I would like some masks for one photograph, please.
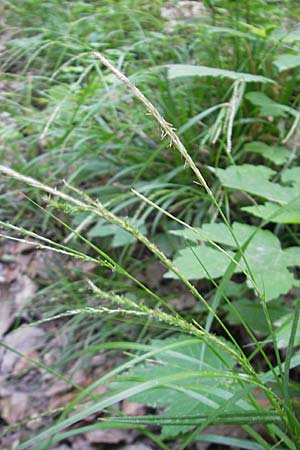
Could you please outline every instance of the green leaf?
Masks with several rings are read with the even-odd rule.
[[[285,147],[281,146],[274,146],[268,145],[262,142],[256,141],[244,145],[243,150],[249,152],[256,153],[261,155],[265,158],[278,165],[281,165],[288,161],[291,153],[289,149]]]
[[[280,318],[275,324],[278,328],[276,332],[276,335],[278,348],[285,348],[288,346],[291,333],[294,315],[294,313],[290,313]],[[294,346],[296,346],[300,345],[300,321],[297,326],[296,334],[295,339]]]
[[[267,38],[267,37],[276,27],[273,25],[267,25],[266,27],[262,28],[261,28],[245,22],[245,24],[243,21],[242,25],[246,28],[249,29],[250,32],[256,36],[260,38]]]
[[[274,61],[275,66],[278,68],[279,72],[286,70],[292,69],[300,66],[300,55],[296,55],[287,53],[282,55],[278,56]]]
[[[67,427],[76,423],[84,419],[90,415],[96,413],[112,405],[139,393],[143,393],[148,390],[157,387],[159,382],[163,385],[172,382],[185,379],[186,375],[183,371],[174,375],[170,375],[160,380],[152,379],[145,383],[136,383],[126,390],[108,395],[101,396],[100,400],[82,407],[79,411],[38,433],[33,437],[26,441],[17,445],[16,450],[24,450],[29,448],[33,450],[40,450],[42,441],[48,439]],[[91,392],[91,386],[94,390],[98,386],[107,384],[114,376],[143,361],[154,356],[157,350],[147,351],[150,347],[149,345],[135,344],[124,342],[118,342],[114,343],[109,343],[108,348],[106,343],[103,348],[136,349],[138,345],[139,350],[144,350],[143,354],[133,358],[110,371],[101,377],[90,386],[83,390],[73,405],[78,403],[79,399]],[[175,349],[186,345],[187,338],[177,341],[169,346],[165,346],[163,350]],[[199,343],[199,339],[189,338],[188,343],[192,341]],[[194,377],[198,376],[198,372],[193,372]]]
[[[190,424],[185,424],[184,418],[196,414],[208,415],[214,412],[232,398],[234,394],[241,386],[230,372],[235,362],[223,353],[216,354],[212,349],[206,347],[203,354],[203,343],[198,342],[193,339],[189,340],[183,336],[178,336],[167,339],[152,341],[151,347],[162,351],[155,353],[155,359],[132,369],[126,375],[119,378],[114,384],[114,388],[121,390],[128,389],[136,384],[143,383],[153,379],[157,379],[157,386],[132,397],[133,401],[146,404],[152,407],[166,408],[162,418],[167,417],[179,418],[182,420],[175,420],[173,424],[165,424],[162,428],[162,438],[177,436],[180,433],[187,432],[194,426]],[[245,400],[239,400],[234,404],[235,411],[246,411],[250,409],[250,405]],[[171,383],[159,383],[168,375],[176,378],[176,374],[185,374],[187,375]],[[186,344],[173,350],[164,351],[164,346],[185,340]],[[230,413],[233,407],[230,405]]]
[[[282,174],[281,179],[283,183],[288,183],[292,185],[297,193],[300,195],[300,167],[298,166],[299,167],[294,167],[290,169],[287,170]]]
[[[252,239],[248,245],[244,254],[251,272],[247,281],[250,288],[254,288],[251,278],[251,274],[260,293],[268,301],[287,293],[297,283],[288,267],[298,265],[297,257],[299,253],[294,250],[282,250],[279,239],[271,232],[267,230],[261,230],[256,227],[235,222],[232,227],[233,232],[240,247],[253,235]],[[224,276],[234,253],[228,251],[228,247],[237,250],[237,246],[231,234],[225,224],[219,223],[205,224],[200,228],[192,230],[177,230],[172,233],[191,241],[191,245],[180,251],[174,258],[174,265],[190,280],[207,278],[212,279]],[[217,248],[213,248],[208,245],[197,245],[202,241],[211,241],[224,246],[226,254]],[[241,260],[240,265],[236,267],[235,273],[247,270],[245,262]],[[164,275],[168,278],[177,278],[171,271]]]
[[[211,241],[220,243],[230,247],[236,248],[236,243],[234,239],[227,226],[223,223],[208,223],[199,228],[178,230],[172,230],[171,233],[177,235],[194,242],[205,241]],[[246,241],[257,228],[247,225],[235,222],[233,225],[233,230],[237,240],[242,246]],[[262,230],[258,231],[263,233]]]
[[[297,266],[300,267],[300,247],[290,247],[285,250],[285,257],[286,265],[289,267],[293,266]]]
[[[177,256],[173,261],[176,267],[179,268],[181,273],[189,280],[217,278],[222,277],[226,270],[231,260],[226,255],[207,246],[201,246],[199,247],[186,248],[179,251]],[[167,272],[164,278],[176,278],[178,277],[171,272]],[[229,254],[233,257],[233,253]]]
[[[268,97],[268,96],[261,92],[253,92],[248,92],[244,97],[254,105],[260,107],[260,115],[267,116],[281,117],[285,117],[286,113],[289,108],[276,102]]]
[[[259,302],[251,301],[247,299],[240,299],[234,303],[235,308],[243,318],[249,327],[253,330],[263,335],[268,335],[270,331],[266,318],[261,305]],[[272,323],[279,319],[288,312],[288,308],[284,305],[277,302],[273,301],[268,303],[268,312]],[[224,308],[227,313],[226,319],[230,324],[235,325],[241,324],[239,318],[231,308],[227,305],[225,305]]]
[[[291,43],[300,41],[300,31],[296,29],[297,30],[274,30],[272,33],[272,37],[273,37],[278,40],[285,43]]]
[[[282,206],[279,206],[274,203],[268,202],[262,205],[258,205],[243,207],[241,209],[250,213],[262,219],[277,223],[298,224],[300,223],[300,201],[295,201],[290,204]]]
[[[264,166],[257,166],[245,164],[240,166],[231,166],[225,169],[216,169],[215,173],[225,187],[231,188],[240,191],[244,191],[262,198],[269,200],[263,205],[246,206],[241,209],[263,219],[278,223],[299,223],[300,219],[300,167],[296,167],[287,170],[282,174],[281,179],[285,186],[275,183],[269,180],[276,172]]]
[[[197,76],[198,77],[207,77],[228,78],[234,80],[238,80],[246,82],[262,82],[264,83],[269,82],[274,83],[274,81],[268,78],[262,76],[254,75],[246,73],[241,73],[233,71],[203,66],[190,65],[182,64],[172,64],[167,66],[168,70],[168,79],[174,79]]]
[[[230,188],[247,192],[277,203],[286,204],[288,203],[296,197],[298,193],[296,187],[291,187],[281,186],[280,184],[269,181],[271,177],[277,173],[273,170],[261,165],[257,166],[246,164],[245,165],[235,166],[230,166],[225,169],[216,169],[215,172],[217,176],[220,180],[223,186]]]

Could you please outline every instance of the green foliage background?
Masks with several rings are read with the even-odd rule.
[[[133,350],[137,354],[81,392],[52,425],[16,448],[40,448],[39,439],[51,438],[44,449],[65,437],[86,431],[86,427],[62,431],[93,413],[105,410],[107,419],[93,428],[137,426],[161,448],[173,448],[173,439],[181,450],[196,440],[218,441],[218,436],[208,437],[202,432],[209,423],[241,424],[250,438],[234,442],[242,448],[265,449],[272,447],[299,449],[298,385],[290,374],[299,364],[299,240],[300,206],[299,125],[300,9],[297,1],[205,1],[189,6],[176,2],[136,0],[104,1],[66,1],[14,0],[0,5],[3,18],[2,87],[0,137],[1,174],[9,175],[1,181],[1,224],[8,238],[19,239],[19,233],[43,246],[98,265],[87,286],[85,275],[80,274],[75,281],[66,269],[49,285],[43,283],[30,308],[39,308],[39,321],[68,317],[66,328],[70,339],[58,367],[63,372],[66,363],[84,355],[83,366],[101,349]],[[111,405],[128,398],[162,410],[162,415],[124,419]],[[177,293],[178,285],[183,297],[191,292],[199,303],[190,311],[176,311],[170,301]],[[108,385],[108,391],[79,413],[72,412],[100,384]],[[159,259],[165,277],[148,287],[145,273]],[[95,51],[105,56],[115,69],[99,63]],[[140,92],[157,108],[147,113]],[[255,422],[265,425],[267,439],[255,431]],[[258,388],[269,405],[264,409],[255,395]],[[145,423],[162,427],[158,434],[142,427]],[[124,324],[117,328],[114,321],[122,319]],[[130,87],[130,82],[139,89],[138,94]],[[224,445],[234,443],[223,436]],[[19,196],[20,185],[25,195]]]

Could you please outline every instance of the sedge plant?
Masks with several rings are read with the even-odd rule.
[[[86,329],[92,337],[86,346],[76,343],[75,350],[67,349],[63,359],[69,363],[107,349],[129,353],[128,359],[84,389],[64,378],[79,394],[63,409],[45,412],[54,416],[54,424],[23,443],[18,448],[50,448],[54,443],[93,429],[137,428],[162,449],[173,448],[175,438],[180,450],[197,440],[220,443],[219,435],[205,431],[209,424],[234,424],[244,428],[244,438],[222,437],[221,444],[252,449],[299,449],[299,389],[290,374],[299,367],[298,286],[289,269],[299,265],[298,232],[297,133],[299,122],[296,63],[298,33],[273,29],[285,9],[266,1],[247,2],[247,9],[241,8],[241,2],[205,2],[209,12],[203,20],[179,21],[175,33],[166,33],[159,12],[163,2],[155,2],[155,15],[146,2],[107,2],[107,6],[97,5],[96,14],[91,3],[55,5],[28,1],[25,15],[17,2],[4,2],[11,18],[18,14],[24,39],[17,28],[2,64],[10,81],[17,81],[17,93],[4,95],[5,105],[16,120],[2,136],[15,157],[2,150],[1,174],[19,183],[3,195],[2,215],[11,219],[1,223],[7,237],[31,243],[37,247],[98,266],[101,276],[85,275],[82,280],[44,289],[47,300],[58,288],[58,296],[66,292],[64,305],[47,305],[39,324],[52,319],[81,331],[79,340],[83,342]],[[182,314],[171,306],[159,288],[152,290],[138,278],[145,262],[144,249],[166,269],[165,281],[178,279],[184,292],[192,293],[198,304],[191,314]],[[144,325],[140,343],[124,341],[121,331],[117,337],[108,325],[107,332],[94,331],[106,322],[122,321],[126,333],[126,323]],[[159,415],[126,417],[114,406],[128,398],[164,412]],[[91,425],[77,426],[95,412],[102,417]],[[30,201],[19,201],[17,195],[20,183]],[[247,337],[247,346],[237,336],[236,325]],[[100,385],[109,389],[100,396],[93,393]],[[183,74],[197,70],[199,75],[181,78]],[[273,146],[273,139],[293,148]],[[218,103],[211,106],[211,98],[218,98]],[[275,77],[284,90],[272,82]],[[173,242],[173,249],[166,245],[166,240]],[[120,95],[122,82],[127,90]],[[270,21],[265,27],[265,11]],[[67,182],[57,189],[63,177]],[[151,238],[145,233],[151,225]],[[160,241],[154,235],[160,229]]]
[[[47,445],[92,429],[139,427],[162,448],[168,448],[168,441],[180,436],[180,449],[184,449],[195,440],[217,441],[217,437],[202,433],[209,424],[234,424],[242,426],[248,434],[248,438],[229,442],[239,444],[246,448],[270,448],[270,444],[280,448],[298,449],[300,430],[297,415],[297,404],[293,399],[293,386],[289,378],[290,370],[298,365],[299,355],[294,349],[299,316],[298,307],[292,321],[285,359],[280,354],[276,332],[270,318],[264,292],[259,285],[247,258],[247,249],[260,231],[258,227],[242,242],[200,170],[190,155],[171,124],[167,122],[154,106],[130,80],[97,51],[92,55],[114,73],[143,105],[147,111],[158,123],[163,138],[167,137],[171,148],[177,151],[195,176],[200,189],[204,190],[210,201],[214,205],[236,248],[235,254],[219,246],[217,240],[208,238],[210,243],[222,252],[227,260],[227,268],[220,283],[215,281],[199,256],[198,262],[216,288],[216,294],[211,304],[182,271],[147,237],[132,223],[115,215],[101,203],[78,189],[66,186],[70,193],[57,189],[2,165],[0,169],[1,173],[49,195],[46,200],[53,208],[64,209],[70,213],[81,211],[91,214],[119,227],[132,235],[154,255],[175,277],[181,281],[207,311],[206,322],[202,323],[195,319],[188,320],[140,282],[98,247],[88,241],[79,230],[72,230],[75,236],[93,248],[99,257],[92,259],[99,265],[131,279],[140,288],[140,296],[133,300],[125,294],[121,295],[103,289],[90,280],[86,280],[93,296],[106,306],[89,306],[72,309],[45,319],[50,320],[81,314],[94,317],[106,315],[132,317],[165,326],[176,334],[164,340],[157,339],[148,344],[115,343],[99,345],[99,347],[139,350],[139,354],[106,374],[80,393],[66,408],[55,424],[17,447],[20,450],[28,448],[40,448],[41,442],[47,440]],[[244,317],[226,295],[226,287],[238,267],[245,275],[259,300],[269,328],[269,338],[260,342]],[[103,420],[93,425],[65,430],[90,415],[104,410],[125,399],[133,399],[153,407],[166,407],[163,416],[146,415],[142,417],[104,416]],[[83,260],[87,258],[84,253],[20,227],[2,223],[3,227],[23,233],[25,239],[42,248],[49,248]],[[237,317],[251,341],[252,353],[246,353],[219,314],[220,303],[225,303]],[[102,384],[110,387],[99,399],[91,405],[74,412],[76,406]],[[199,231],[137,192],[139,198],[197,235]],[[268,368],[263,372],[258,371],[251,361],[259,353]],[[271,341],[274,348],[277,363],[272,363],[265,346]],[[151,431],[147,431],[146,425],[159,425],[162,429],[161,435],[155,437]],[[268,434],[268,441],[252,427],[256,423],[264,426]],[[227,138],[229,156],[230,150],[232,119],[229,114]],[[153,306],[142,303],[143,293],[152,296]],[[223,332],[217,336],[212,330],[213,323]],[[231,104],[231,115],[235,114],[236,102]],[[258,391],[264,402],[257,396]]]

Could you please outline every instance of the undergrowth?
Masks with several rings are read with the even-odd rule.
[[[43,282],[28,308],[30,320],[27,326],[58,320],[71,338],[54,371],[59,378],[68,364],[88,365],[93,355],[110,350],[123,352],[122,362],[86,387],[74,386],[79,392],[62,411],[54,411],[52,423],[16,447],[20,450],[28,448],[50,448],[54,443],[94,429],[137,428],[162,449],[184,449],[197,440],[250,449],[300,449],[299,402],[299,267],[300,179],[299,154],[299,10],[294,2],[258,0],[253,2],[206,1],[190,15],[186,6],[156,1],[63,2],[27,0],[21,5],[15,0],[2,5],[7,28],[3,35],[5,50],[0,58],[4,75],[1,111],[1,236],[52,251],[76,263],[76,278],[62,267],[51,283]],[[150,414],[128,418],[115,406],[127,398],[146,405]],[[246,437],[234,438],[205,432],[210,424],[237,425],[244,429]],[[192,294],[195,300],[192,310],[174,307],[174,296],[185,298]],[[96,413],[102,417],[90,426],[83,423],[86,418]],[[90,273],[79,269],[89,262],[95,270]],[[156,265],[160,275],[145,276]],[[99,386],[106,386],[105,393],[92,395]]]

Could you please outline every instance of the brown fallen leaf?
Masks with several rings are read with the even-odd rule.
[[[10,327],[14,320],[14,316],[13,311],[14,309],[13,296],[11,292],[9,284],[0,284],[0,340],[6,332]]]
[[[143,443],[139,443],[137,442],[131,445],[127,445],[123,447],[119,448],[119,450],[153,450],[153,448],[148,445],[147,445]]]
[[[120,430],[116,429],[108,430],[102,430],[98,429],[100,430],[94,430],[86,433],[85,435],[87,439],[90,443],[95,443],[114,444],[118,444],[123,441],[124,442],[130,442],[130,435],[128,431],[126,430]]]
[[[73,436],[75,437],[70,439],[72,442],[72,449],[75,450],[96,450],[96,447],[94,446],[85,439],[79,436]]]
[[[61,444],[63,445],[60,445],[56,447],[52,447],[52,449],[50,450],[71,450],[71,447],[65,444]]]
[[[88,261],[84,261],[73,259],[72,259],[68,261],[66,265],[67,268],[74,271],[74,272],[85,273],[89,273],[96,269],[98,266],[98,264],[94,262]]]
[[[55,280],[60,277],[62,273],[65,273],[65,264],[67,263],[67,259],[65,255],[60,255],[50,250],[44,250],[42,251],[37,251],[36,255],[32,264],[32,270],[35,270],[37,276],[47,281],[51,280]]]
[[[64,393],[72,388],[66,381],[58,379],[54,377],[53,378],[53,384],[47,388],[47,390],[45,393],[47,397],[54,397],[58,394]]]
[[[11,373],[11,375],[15,376],[19,374],[29,368],[37,368],[37,367],[32,360],[34,360],[38,361],[39,357],[39,355],[37,351],[32,351],[27,354],[27,355],[30,359],[21,358],[21,357],[18,359]]]
[[[33,245],[8,241],[3,244],[2,250],[2,254],[1,258],[3,262],[2,266],[0,281],[4,283],[11,283],[21,275],[24,274],[29,274],[29,270],[32,260],[34,260],[36,252]]]
[[[25,355],[27,355],[33,351],[36,350],[44,345],[44,341],[45,331],[40,327],[22,327],[12,332],[5,336],[3,342],[10,347]],[[17,354],[1,346],[0,351],[0,374],[6,375],[11,373],[16,363],[21,357]]]
[[[179,294],[176,298],[172,299],[169,301],[169,305],[171,306],[178,311],[189,309],[193,308],[198,303],[195,298],[191,293],[187,293],[185,294]]]
[[[28,406],[30,399],[28,394],[21,392],[14,392],[11,396],[3,399],[1,399],[0,406],[0,415],[9,425],[14,424],[26,418],[28,413]]]
[[[1,450],[11,450],[17,448],[17,447],[20,443],[20,438],[17,433],[14,433],[13,437],[11,434],[9,437],[5,437],[2,439],[0,439],[0,446]]]
[[[157,289],[158,287],[161,283],[165,270],[164,266],[158,261],[151,264],[146,268],[145,275],[147,285],[152,289]]]
[[[15,293],[14,298],[16,309],[16,313],[18,313],[31,301],[32,297],[37,290],[37,286],[28,276],[23,274],[24,275],[18,276],[18,277],[12,288],[12,292]]]
[[[76,394],[75,392],[70,392],[63,395],[57,395],[53,397],[50,399],[48,407],[49,407],[49,410],[53,410],[60,407],[63,407],[70,403],[73,399]]]
[[[24,308],[29,302],[36,291],[37,287],[35,283],[26,275],[19,273],[16,279],[9,283],[0,283],[0,338],[3,337],[14,321],[16,317],[18,317]]]
[[[131,402],[124,400],[122,404],[122,410],[125,415],[130,416],[141,416],[145,414],[146,409],[144,405],[139,403]]]

